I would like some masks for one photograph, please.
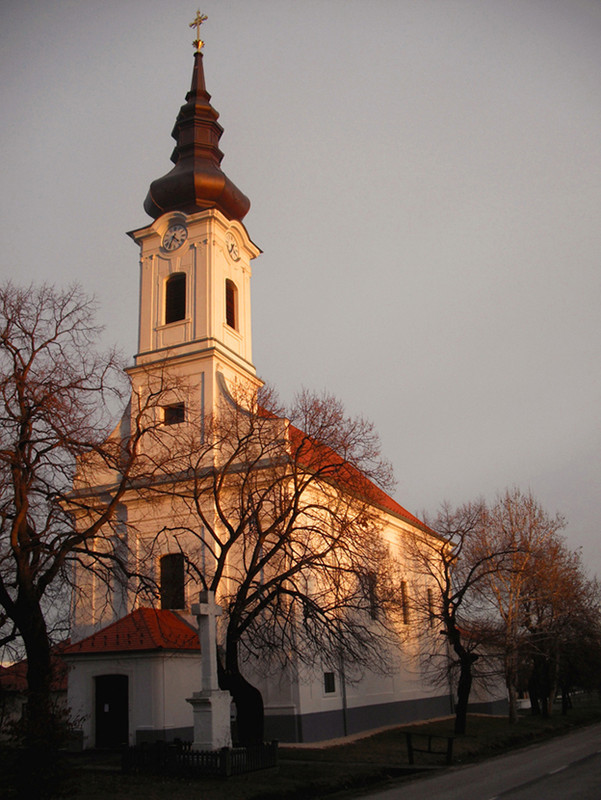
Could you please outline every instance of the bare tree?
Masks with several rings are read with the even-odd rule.
[[[561,691],[562,713],[566,714],[571,706],[571,691],[576,688],[587,691],[601,691],[601,589],[597,579],[590,579],[583,575],[582,582],[577,594],[567,608],[567,618],[563,618],[560,633],[560,643],[557,668],[557,682]]]
[[[415,596],[414,605],[422,640],[422,645],[431,676],[436,681],[449,680],[458,669],[455,731],[458,735],[466,732],[467,710],[477,662],[482,659],[489,662],[480,613],[480,590],[485,580],[505,569],[508,556],[512,554],[512,545],[484,552],[479,546],[487,513],[485,502],[479,501],[453,509],[447,504],[443,504],[436,518],[427,523],[439,536],[424,534],[415,538],[411,551],[411,561],[414,574],[421,577],[420,587]],[[440,634],[446,638],[447,648],[440,648]],[[480,678],[486,677],[486,670],[480,669]]]
[[[487,604],[490,610],[490,625],[491,641],[498,645],[503,654],[505,678],[509,701],[509,719],[513,722],[517,721],[517,689],[519,680],[520,662],[529,635],[525,620],[525,603],[533,598],[533,587],[537,584],[536,575],[540,577],[546,548],[556,541],[557,534],[566,524],[561,516],[550,517],[531,494],[525,494],[516,488],[505,492],[487,512],[481,535],[478,540],[476,552],[481,559],[504,551],[511,554],[508,562],[503,570],[492,571],[480,586],[481,601]]]
[[[243,674],[245,661],[313,664],[316,657],[337,666],[342,656],[356,666],[383,667],[390,631],[385,611],[391,595],[388,549],[381,535],[382,486],[390,481],[390,469],[381,459],[378,439],[369,423],[346,416],[338,400],[302,393],[289,411],[280,407],[272,394],[262,389],[258,395],[243,393],[224,400],[215,415],[174,429],[171,444],[164,437],[162,453],[171,452],[171,459],[159,462],[163,477],[149,485],[147,496],[163,504],[163,516],[169,519],[153,542],[155,548],[178,541],[194,584],[215,592],[225,609],[219,669],[221,687],[230,691],[237,708],[239,738],[246,743],[263,740],[262,696]]]
[[[554,699],[560,686],[562,690],[563,710],[566,713],[571,683],[583,679],[585,672],[581,667],[590,662],[598,663],[599,641],[599,592],[597,583],[587,578],[581,563],[580,554],[569,549],[562,537],[555,534],[540,549],[528,573],[522,605],[522,623],[527,633],[523,645],[522,661],[529,665],[528,689],[533,713],[547,716],[551,713]]]
[[[94,304],[75,287],[63,292],[47,287],[21,289],[9,284],[0,289],[0,615],[1,644],[22,640],[27,660],[28,699],[24,739],[27,746],[45,749],[51,741],[52,719],[50,703],[52,615],[61,604],[68,609],[73,563],[83,559],[91,569],[101,560],[110,565],[121,562],[119,551],[109,534],[117,507],[129,482],[140,434],[122,440],[117,433],[110,436],[111,401],[122,398],[122,373],[114,353],[101,355],[94,349],[99,330],[94,323]],[[113,476],[113,485],[91,509],[72,487],[78,461],[92,458]],[[74,521],[86,505],[87,522],[76,529]],[[97,547],[101,532],[106,540],[101,548]]]
[[[445,505],[430,526],[443,536],[437,544],[435,539],[424,537],[413,554],[414,569],[427,579],[415,601],[422,618],[422,636],[429,640],[426,650],[430,660],[442,660],[434,638],[438,631],[444,633],[450,646],[452,667],[457,665],[459,672],[456,713],[456,733],[464,732],[469,694],[474,677],[494,675],[500,662],[508,693],[510,721],[517,721],[517,688],[528,689],[534,713],[549,714],[558,686],[563,686],[566,698],[571,685],[579,680],[590,685],[595,683],[590,678],[601,652],[600,627],[595,613],[599,600],[597,583],[586,578],[578,554],[569,550],[560,534],[564,522],[561,516],[550,517],[531,495],[513,489],[507,491],[490,507],[481,502],[453,510]],[[439,626],[425,625],[427,619],[437,621]],[[431,587],[435,587],[436,603],[432,602]],[[579,665],[591,665],[579,672]],[[488,668],[482,670],[483,659]]]

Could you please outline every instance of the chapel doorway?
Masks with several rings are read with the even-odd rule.
[[[129,735],[129,725],[128,702],[129,696],[127,675],[104,675],[95,677],[95,703],[96,737],[95,742],[97,748],[116,748],[128,743]]]

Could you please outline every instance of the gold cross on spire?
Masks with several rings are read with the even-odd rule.
[[[200,25],[209,18],[205,15],[200,13],[200,11],[198,10],[194,21],[189,24],[190,28],[196,27],[196,34],[197,38],[194,40],[193,45],[199,53],[204,45],[204,42],[200,38]]]

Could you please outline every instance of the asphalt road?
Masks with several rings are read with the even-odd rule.
[[[493,800],[497,798],[505,800],[599,800],[601,796],[601,723],[554,739],[543,744],[534,745],[478,764],[452,768],[441,774],[425,777],[382,791],[361,795],[366,800]]]

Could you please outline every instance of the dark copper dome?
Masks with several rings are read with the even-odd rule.
[[[205,87],[202,52],[196,51],[191,89],[186,96],[186,103],[181,107],[172,134],[177,143],[170,160],[176,164],[171,171],[152,182],[143,207],[149,215],[156,219],[165,212],[178,210],[190,213],[215,207],[230,219],[242,220],[250,208],[250,201],[219,168],[223,155],[218,146],[223,129],[217,121],[219,114],[210,104],[210,96]]]

